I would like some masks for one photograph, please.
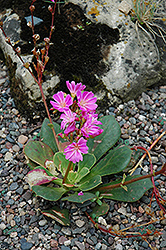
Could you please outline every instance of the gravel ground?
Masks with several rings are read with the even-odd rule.
[[[37,250],[60,249],[65,250],[92,249],[139,250],[150,249],[147,242],[138,238],[123,239],[106,234],[94,228],[92,224],[85,215],[84,211],[94,205],[89,203],[84,207],[79,207],[74,204],[64,203],[60,203],[61,208],[67,207],[71,215],[71,227],[64,227],[41,214],[40,209],[48,208],[53,203],[35,197],[30,190],[29,186],[26,182],[25,177],[29,170],[25,163],[25,159],[22,152],[23,146],[30,138],[37,134],[38,130],[35,130],[33,125],[28,123],[19,113],[10,94],[9,81],[6,67],[1,62],[0,67],[0,214],[0,250],[6,249]],[[128,144],[132,147],[134,145],[140,145],[148,148],[151,144],[166,128],[166,86],[160,86],[149,90],[141,95],[137,100],[122,104],[117,107],[111,107],[105,112],[115,116],[121,127],[122,132],[121,141]],[[103,217],[103,222],[112,226],[114,230],[121,229],[136,222],[142,223],[148,221],[148,216],[145,211],[150,199],[150,192],[149,190],[140,201],[133,203],[126,203],[107,200],[106,202],[110,205],[110,209],[107,215]],[[155,170],[159,170],[166,160],[166,137],[165,135],[151,152],[153,162]],[[162,250],[166,250],[166,219],[155,223],[153,229],[162,230],[163,236],[151,236],[149,240],[152,246]],[[160,176],[156,183],[163,198],[166,198],[165,187],[166,187],[165,176]],[[135,172],[144,174],[148,172],[149,166],[149,162],[145,159],[142,168],[138,168]],[[154,199],[152,203],[152,209],[157,217],[160,210]]]

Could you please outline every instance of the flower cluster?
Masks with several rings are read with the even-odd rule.
[[[65,158],[74,163],[84,160],[82,154],[88,154],[88,148],[86,144],[89,137],[95,137],[99,135],[104,131],[98,125],[103,124],[97,120],[98,116],[95,112],[97,107],[96,103],[97,99],[92,92],[85,91],[83,90],[87,87],[81,83],[76,84],[73,80],[70,84],[67,80],[66,84],[71,94],[67,94],[61,91],[53,95],[54,101],[50,101],[50,102],[54,109],[58,110],[58,111],[62,112],[60,119],[62,119],[61,125],[61,129],[64,129],[64,134],[60,134],[61,137],[69,140],[70,144],[64,150]]]

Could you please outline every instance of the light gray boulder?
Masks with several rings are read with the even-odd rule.
[[[123,5],[120,0],[115,0],[107,1],[103,0],[99,1],[89,0],[90,1],[70,0],[73,4],[79,5],[83,11],[86,17],[92,22],[105,24],[111,28],[119,30],[120,38],[116,44],[104,46],[103,61],[107,67],[107,72],[100,74],[96,73],[95,76],[101,83],[101,89],[98,89],[95,94],[101,102],[106,96],[109,105],[126,101],[136,98],[140,93],[146,90],[146,88],[155,84],[166,84],[166,47],[161,38],[157,44],[160,55],[160,60],[158,60],[158,56],[156,48],[146,33],[139,29],[139,34],[144,48],[140,45],[134,22],[131,21],[131,17],[127,14],[123,14],[120,10],[124,12],[128,13],[131,8],[131,0],[126,0]],[[28,106],[33,108],[36,101],[41,102],[41,95],[38,87],[33,78],[23,66],[19,58],[15,54],[10,46],[6,42],[2,32],[0,32],[0,46],[6,58],[10,57],[12,66],[16,62],[15,77],[19,91],[23,93],[24,97],[27,101]],[[4,21],[4,30],[11,39],[14,44],[20,39],[20,21],[18,16],[10,10],[7,10],[5,14],[0,14]],[[59,76],[55,75],[50,77],[50,79],[43,83],[44,93],[46,97],[50,97],[50,94],[60,81]],[[31,54],[23,57],[23,60],[31,62],[32,58]],[[166,6],[163,5],[162,13],[165,13]]]
[[[150,40],[148,35],[139,28],[139,35],[144,47],[141,47],[136,30],[134,22],[131,21],[130,15],[124,14],[119,10],[123,11],[128,14],[132,7],[132,1],[130,0],[123,1],[115,0],[107,1],[103,0],[99,1],[95,1],[91,0],[87,1],[71,0],[74,4],[78,4],[83,9],[86,16],[93,21],[105,24],[112,28],[118,28],[120,35],[120,41],[109,47],[109,52],[105,61],[109,69],[107,73],[103,74],[100,78],[108,91],[108,96],[111,102],[117,101],[117,96],[119,100],[127,101],[135,98],[148,87],[159,83],[166,84],[166,43],[165,45],[161,38],[158,49],[160,53],[160,60],[159,60],[157,51],[154,43]],[[166,5],[165,1],[160,1],[161,15],[163,18],[166,14]]]

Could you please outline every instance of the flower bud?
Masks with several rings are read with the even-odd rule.
[[[35,57],[36,55],[36,48],[34,48],[30,51],[32,52]]]
[[[7,43],[11,43],[10,37],[6,37],[5,39]]]
[[[29,68],[30,64],[31,63],[27,62],[22,65],[27,69]]]
[[[50,6],[49,4],[48,9],[52,14],[53,10],[53,9],[51,5]]]
[[[35,34],[32,36],[35,40],[36,41],[40,39],[40,35],[39,34]]]
[[[55,26],[52,26],[51,28],[51,32],[53,32],[55,30]]]
[[[48,44],[49,44],[50,40],[47,36],[45,39],[44,37],[44,41]]]
[[[44,55],[46,51],[45,47],[44,49],[43,47],[41,50],[42,55]]]
[[[17,46],[16,51],[18,54],[21,53],[21,49],[22,48],[18,47]]]
[[[40,54],[40,50],[38,49],[36,53],[37,56],[41,55]]]
[[[30,20],[27,24],[28,27],[32,28],[32,24]]]
[[[0,27],[3,27],[3,21],[0,21]]]
[[[47,63],[49,59],[49,57],[47,56],[45,56],[45,63]]]
[[[29,8],[32,13],[35,9],[35,6],[33,5],[32,4]]]

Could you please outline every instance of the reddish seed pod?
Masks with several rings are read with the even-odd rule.
[[[32,4],[29,8],[32,13],[35,9],[35,6],[33,5]]]
[[[44,41],[48,44],[49,44],[50,40],[47,36],[45,39],[44,37]]]
[[[6,37],[5,39],[7,43],[10,43],[11,42],[10,37]]]
[[[24,66],[27,70],[29,68],[30,64],[31,63],[28,62],[24,63],[23,67]]]
[[[45,63],[47,63],[49,59],[49,57],[47,56],[45,56]]]
[[[52,14],[53,8],[50,4],[48,7],[48,9]]]
[[[39,34],[35,34],[32,36],[36,41],[40,39],[40,35]]]
[[[30,20],[27,24],[28,27],[32,28],[32,24]]]
[[[21,48],[19,47],[17,47],[16,50],[17,53],[21,53]]]
[[[44,55],[46,51],[45,48],[42,48],[41,51],[42,55]]]

